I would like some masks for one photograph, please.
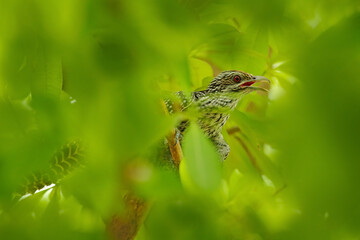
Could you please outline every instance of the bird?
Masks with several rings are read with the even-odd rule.
[[[222,160],[226,159],[231,149],[224,139],[221,132],[224,125],[242,97],[251,92],[257,90],[268,91],[260,87],[251,86],[257,82],[265,81],[270,82],[266,77],[253,75],[242,71],[232,70],[222,72],[213,79],[205,90],[192,92],[188,95],[182,91],[176,92],[174,98],[165,99],[165,104],[169,113],[173,114],[178,111],[183,112],[192,111],[196,112],[196,121],[204,133],[214,144]],[[65,176],[78,166],[83,166],[84,153],[84,145],[81,140],[77,139],[65,144],[58,150],[54,154],[48,168],[40,172],[36,172],[25,178],[24,182],[14,194],[14,199],[18,199],[22,196],[27,193],[33,194],[36,190],[40,190],[45,186],[58,182]],[[190,123],[190,119],[183,119],[176,127],[176,135],[177,141],[182,141],[182,137],[185,133]]]
[[[270,83],[269,79],[263,76],[255,76],[249,73],[237,70],[228,70],[220,73],[215,77],[213,79],[205,90],[195,91],[188,95],[182,91],[176,92],[175,95],[175,99],[166,99],[165,104],[167,109],[170,114],[174,114],[178,111],[183,112],[192,111],[196,113],[196,121],[206,136],[215,146],[220,158],[224,161],[227,157],[231,149],[224,139],[222,133],[222,128],[243,96],[257,90],[268,91],[268,90],[260,87],[252,86],[256,83],[265,81]],[[190,123],[190,119],[183,119],[176,127],[176,141],[182,141],[182,137],[188,128]]]

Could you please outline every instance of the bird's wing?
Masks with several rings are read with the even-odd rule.
[[[165,104],[169,114],[173,114],[175,113],[184,111],[190,106],[194,99],[193,94],[189,95],[188,95],[181,91],[180,91],[178,92],[177,92],[170,98],[165,99]]]

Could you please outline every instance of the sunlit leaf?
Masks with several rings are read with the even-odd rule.
[[[220,160],[219,156],[211,142],[207,139],[200,129],[196,124],[192,124],[184,138],[184,154],[185,158],[186,168],[189,173],[189,175],[196,186],[200,189],[206,191],[210,191],[215,189],[219,186],[221,177]]]

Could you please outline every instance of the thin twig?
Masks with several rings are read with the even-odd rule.
[[[277,195],[284,190],[287,186],[285,183],[283,186],[276,190],[274,194],[272,195],[275,196]]]
[[[233,136],[242,146],[242,147],[248,156],[252,164],[259,173],[261,176],[262,172],[259,166],[258,165],[257,161],[254,156],[249,149],[243,140],[238,136],[236,136],[236,133],[240,132],[241,134],[241,131],[239,127],[234,127],[227,130],[227,131],[229,135],[233,135]]]

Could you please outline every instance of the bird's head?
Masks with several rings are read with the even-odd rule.
[[[208,93],[227,93],[231,94],[232,93],[248,93],[252,91],[259,90],[263,90],[267,91],[266,89],[259,87],[251,86],[258,82],[264,81],[271,82],[266,77],[260,76],[255,76],[251,74],[241,71],[232,70],[230,71],[223,71],[212,80],[207,89]]]

